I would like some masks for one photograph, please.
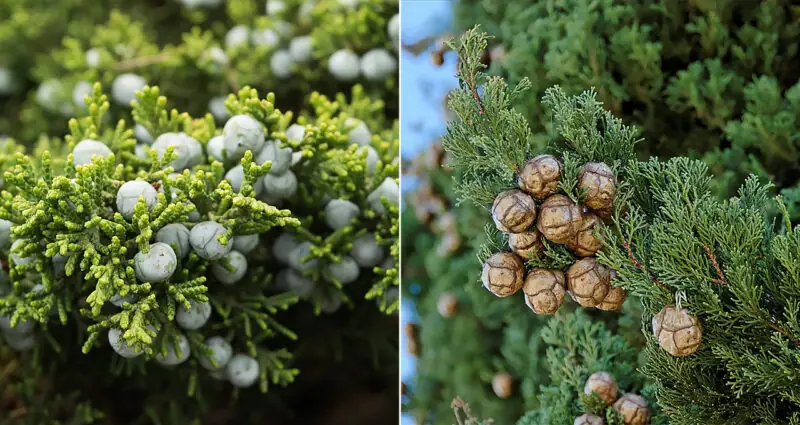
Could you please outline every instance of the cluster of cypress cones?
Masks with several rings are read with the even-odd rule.
[[[618,310],[626,298],[624,288],[611,286],[615,272],[597,261],[595,255],[603,246],[595,231],[611,216],[616,188],[616,177],[609,166],[599,162],[586,163],[579,172],[578,187],[584,194],[582,207],[567,196],[558,192],[563,166],[553,155],[541,155],[527,161],[518,174],[518,188],[505,191],[496,197],[491,210],[496,227],[507,234],[510,252],[500,252],[489,257],[483,265],[482,280],[484,286],[498,297],[510,296],[522,289],[528,306],[537,314],[554,314],[562,304],[567,292],[579,305],[606,310]],[[567,270],[534,268],[527,272],[524,261],[534,257],[543,249],[542,237],[552,243],[567,246],[578,259]]]
[[[625,425],[645,425],[649,422],[650,416],[650,410],[645,399],[639,395],[632,393],[627,393],[621,396],[619,394],[619,387],[612,375],[607,372],[596,372],[588,378],[584,388],[584,394],[587,396],[596,395],[599,400],[606,406],[610,406],[619,413]],[[574,425],[605,425],[605,420],[601,417],[592,413],[586,413],[574,419]]]

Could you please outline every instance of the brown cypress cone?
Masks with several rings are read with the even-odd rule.
[[[594,372],[586,381],[583,394],[590,395],[595,392],[599,398],[604,402],[609,405],[613,404],[617,400],[618,396],[619,387],[612,375],[607,372]]]
[[[637,394],[629,393],[619,398],[613,405],[614,410],[620,413],[623,419],[624,425],[644,425],[648,423],[650,418],[650,410],[645,399]]]
[[[653,332],[658,341],[661,348],[674,356],[687,356],[696,352],[700,345],[702,338],[702,326],[698,319],[690,314],[688,310],[684,308],[678,310],[675,305],[666,305],[652,320],[652,324]]]
[[[595,236],[595,230],[603,224],[597,215],[589,213],[584,213],[582,217],[580,228],[576,235],[575,240],[569,244],[569,248],[579,257],[586,257],[595,255],[601,249],[603,245],[601,240]]]
[[[566,294],[565,279],[564,273],[561,270],[553,269],[535,268],[526,276],[523,287],[526,303],[536,314],[552,315],[561,307]]]
[[[560,194],[556,194],[547,198],[542,204],[539,211],[539,217],[537,223],[537,228],[544,237],[553,243],[562,244],[567,244],[575,240],[582,224],[582,214],[580,208],[566,196]]]
[[[518,182],[519,188],[538,199],[543,199],[557,192],[562,168],[560,163],[553,155],[540,155],[527,161],[520,171],[518,177]]]
[[[418,221],[422,223],[426,224],[430,222],[433,216],[432,211],[424,204],[416,205],[414,209],[414,213]]]
[[[499,297],[505,297],[514,294],[522,288],[525,271],[524,265],[522,261],[517,255],[507,252],[500,252],[489,257],[483,265],[482,274],[481,278],[484,286],[491,292]]]
[[[444,53],[441,49],[431,52],[430,57],[431,62],[434,66],[439,67],[444,64]]]
[[[595,307],[604,300],[610,289],[610,283],[611,277],[610,270],[605,266],[601,264],[593,257],[587,257],[577,261],[567,270],[567,287],[570,292],[572,297],[576,302],[585,307]]]
[[[430,148],[425,151],[423,157],[425,167],[430,170],[441,168],[444,155],[444,150],[441,145],[437,143],[438,144],[433,144]]]
[[[509,373],[503,372],[495,375],[492,381],[492,387],[495,394],[501,399],[505,399],[511,396],[513,391],[513,377]]]
[[[503,45],[495,45],[490,51],[490,57],[492,62],[496,62],[494,61],[500,62],[504,60],[506,55],[506,50]]]
[[[457,232],[458,228],[456,215],[451,211],[447,211],[439,216],[436,220],[435,226],[435,230],[439,232]]]
[[[573,425],[605,425],[604,420],[600,417],[596,415],[589,413],[585,413],[575,419]]]
[[[497,228],[501,231],[511,233],[520,233],[526,231],[532,226],[536,219],[536,206],[533,200],[529,195],[518,189],[512,189],[501,193],[496,197],[491,210],[493,219]]]
[[[458,298],[451,293],[447,292],[440,295],[437,301],[437,309],[439,313],[442,317],[448,318],[453,316],[456,314],[458,307]]]
[[[462,241],[461,237],[458,233],[452,232],[446,232],[441,239],[436,251],[438,256],[443,257],[447,256],[458,251],[461,246]]]
[[[616,278],[616,272],[611,269],[611,280],[610,278],[611,286],[609,292],[601,303],[596,306],[598,309],[607,311],[618,310],[622,307],[627,297],[626,291],[620,286],[614,287],[613,283]]]
[[[519,233],[510,233],[508,236],[508,241],[510,249],[524,260],[527,260],[533,257],[542,250],[543,246],[541,242],[541,234],[534,226],[530,231]]]
[[[609,166],[603,163],[587,163],[582,167],[578,177],[578,187],[586,191],[584,201],[584,205],[603,218],[610,216],[612,210],[614,197],[616,189],[615,177],[613,172]]]

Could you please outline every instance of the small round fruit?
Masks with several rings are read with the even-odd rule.
[[[175,319],[180,327],[187,330],[197,330],[204,326],[208,321],[211,315],[212,307],[208,301],[202,302],[190,301],[191,308],[187,309],[182,304],[177,308]]]
[[[622,416],[624,425],[645,425],[649,422],[650,416],[650,410],[645,399],[637,394],[629,393],[619,398],[612,407]]]
[[[288,269],[284,276],[286,285],[287,285],[286,289],[294,293],[299,297],[304,298],[310,296],[316,286],[314,281],[293,269]]]
[[[212,114],[217,121],[223,121],[227,120],[231,116],[225,104],[227,97],[225,96],[217,96],[212,98],[209,102],[208,109]]]
[[[535,227],[528,231],[520,233],[510,233],[508,237],[509,246],[512,251],[524,260],[530,259],[537,255],[543,248],[541,240],[541,235]]]
[[[586,207],[594,211],[599,215],[605,217],[610,215],[616,190],[615,177],[613,172],[609,166],[603,163],[586,163],[580,171],[578,178],[578,187],[586,192],[585,197],[583,202]]]
[[[142,77],[138,75],[130,73],[125,73],[118,76],[113,80],[111,90],[112,98],[119,104],[123,106],[130,106],[131,102],[136,99],[136,93],[144,88],[147,84],[146,80]]]
[[[99,50],[96,48],[90,48],[85,53],[85,58],[87,65],[91,68],[96,68],[100,63],[101,58]]]
[[[351,283],[357,280],[360,273],[359,264],[351,257],[342,255],[338,263],[332,263],[327,266],[327,270],[329,275],[340,283],[345,284]]]
[[[288,199],[295,195],[298,185],[296,175],[290,170],[280,175],[267,174],[267,175],[263,177],[263,186],[267,194],[278,199]]]
[[[294,235],[288,232],[283,232],[274,240],[272,252],[277,259],[285,264],[288,264],[291,251],[299,244]]]
[[[458,298],[454,294],[447,292],[449,293],[442,293],[439,297],[437,301],[437,310],[442,317],[448,318],[453,317],[456,313],[458,309]]]
[[[162,134],[156,138],[151,148],[158,153],[158,157],[162,158],[171,145],[173,148],[173,152],[177,157],[167,165],[171,167],[176,171],[179,171],[189,167],[197,161],[197,141],[189,136],[185,133],[179,133],[172,132]],[[202,146],[200,150],[202,154]]]
[[[32,333],[35,327],[35,322],[32,320],[20,320],[16,323],[16,327],[11,325],[11,317],[7,316],[0,316],[0,330],[5,334],[13,336],[23,336]]]
[[[385,198],[391,204],[395,206],[399,204],[399,187],[395,179],[391,177],[387,177],[381,184],[381,185],[368,195],[367,200],[371,208],[379,214],[385,214],[386,210],[381,199]]]
[[[571,199],[564,195],[556,194],[547,198],[541,205],[539,211],[539,218],[537,222],[537,228],[544,237],[550,241],[557,244],[567,244],[573,242],[581,228],[583,216],[581,210]]]
[[[249,387],[256,383],[260,374],[260,368],[257,360],[244,354],[236,354],[231,358],[226,367],[227,376],[230,383],[236,387],[243,388]]]
[[[594,307],[600,304],[604,300],[610,289],[611,272],[607,267],[601,264],[593,257],[587,257],[577,261],[567,270],[567,286],[574,300],[584,307]]]
[[[494,254],[487,259],[483,265],[481,279],[484,287],[494,294],[499,297],[504,297],[512,295],[518,291],[523,287],[525,268],[521,259],[515,254],[507,252],[501,252]]]
[[[290,147],[280,148],[277,141],[268,141],[261,150],[254,158],[255,163],[262,166],[266,161],[271,161],[272,165],[268,173],[272,175],[282,175],[288,171],[291,165],[293,152]]]
[[[11,253],[10,256],[13,261],[14,265],[26,265],[31,263],[34,259],[33,255],[30,255],[23,257],[21,253],[17,251],[21,245],[27,244],[27,240],[21,239],[16,239],[12,244],[10,249]]]
[[[212,261],[218,260],[230,253],[234,242],[233,238],[229,239],[227,245],[223,245],[219,240],[219,236],[225,234],[227,230],[221,224],[211,221],[206,221],[197,224],[190,230],[190,243],[193,249],[201,258]]]
[[[562,304],[566,294],[565,279],[564,273],[560,270],[556,269],[535,268],[526,276],[523,287],[526,303],[536,314],[543,314],[548,315],[555,314]]]
[[[233,159],[239,159],[249,150],[254,154],[260,151],[264,145],[265,141],[264,126],[254,118],[248,115],[241,114],[231,117],[225,124],[223,130],[223,135],[224,147],[229,157]]]
[[[231,184],[231,188],[236,192],[240,191],[245,178],[243,165],[240,164],[233,167],[225,174],[225,179]],[[257,197],[263,189],[263,177],[262,177],[253,182],[253,188]]]
[[[322,313],[328,314],[332,314],[339,310],[339,309],[343,303],[343,299],[339,296],[335,294],[330,294],[324,297],[320,305],[320,309]]]
[[[359,145],[360,146],[369,146],[371,143],[372,136],[371,132],[365,123],[360,120],[352,118],[345,119],[345,124],[348,128],[353,127],[348,133],[350,143]]]
[[[260,238],[258,234],[250,234],[248,235],[236,235],[234,241],[233,250],[237,251],[243,254],[247,254],[257,247],[260,241]]]
[[[206,151],[210,156],[218,161],[222,162],[226,162],[226,158],[223,154],[224,146],[224,140],[222,135],[213,137],[209,140],[206,146]]]
[[[178,334],[178,344],[177,348],[171,338],[165,343],[167,351],[166,355],[160,352],[157,353],[154,359],[160,364],[167,366],[176,366],[188,360],[191,354],[191,347],[188,338],[182,334]]]
[[[315,268],[318,264],[318,259],[310,259],[306,260],[310,253],[313,245],[311,242],[306,241],[301,243],[294,248],[290,254],[289,259],[289,265],[295,270],[302,273]]]
[[[493,390],[497,397],[502,399],[506,399],[512,395],[513,389],[513,377],[508,373],[504,372],[496,374],[492,381],[492,386]]]
[[[149,251],[145,253],[141,252],[137,253],[134,258],[134,268],[137,279],[143,282],[147,282],[154,283],[166,281],[172,276],[177,267],[177,256],[171,247],[165,243],[157,242],[150,245]]]
[[[605,403],[608,405],[614,404],[618,397],[619,388],[617,383],[609,372],[600,372],[596,372],[589,376],[584,387],[584,393],[588,396],[594,393]]]
[[[626,298],[626,293],[623,287],[611,287],[608,293],[601,303],[596,306],[597,309],[608,311],[619,310],[622,306]]]
[[[600,417],[596,415],[590,413],[586,413],[575,418],[573,425],[605,425],[605,421]]]
[[[12,336],[4,335],[6,343],[14,350],[18,352],[22,352],[30,350],[35,346],[37,341],[35,334],[27,334],[29,335],[17,336]]]
[[[75,146],[73,150],[73,157],[74,165],[81,165],[90,164],[92,161],[92,157],[95,156],[106,158],[112,154],[112,152],[104,143],[94,140],[88,139],[84,139]]]
[[[72,100],[78,107],[82,108],[86,108],[85,98],[88,96],[91,96],[93,87],[92,88],[92,84],[86,81],[80,81],[74,86],[72,94]]]
[[[11,243],[11,239],[10,230],[13,225],[13,223],[7,220],[0,219],[0,249],[5,249],[9,247]]]
[[[158,197],[158,191],[149,183],[138,179],[133,181],[129,181],[120,186],[117,193],[116,200],[117,211],[125,218],[129,220],[133,218],[135,206],[138,204],[140,197],[144,198],[147,207],[150,211],[155,207]]]
[[[561,171],[561,165],[559,161],[551,155],[541,155],[529,160],[528,160],[519,173],[518,182],[519,188],[538,199],[544,199],[557,192]]]
[[[209,358],[201,354],[198,360],[202,367],[212,371],[221,370],[225,368],[232,356],[232,347],[222,336],[215,336],[207,339],[205,343],[208,348],[212,350],[212,352],[209,357],[214,359],[217,365],[216,367],[214,366]]]
[[[396,50],[399,46],[400,26],[400,21],[399,14],[395,14],[387,23],[387,33],[393,44]]]
[[[350,82],[358,78],[360,70],[360,59],[357,54],[347,49],[343,49],[337,51],[330,56],[328,63],[329,72],[338,80],[344,82]]]
[[[212,273],[217,280],[224,284],[233,284],[241,280],[245,275],[248,268],[248,264],[245,256],[241,253],[237,251],[230,251],[222,260],[218,261],[212,265]]]
[[[367,154],[366,159],[367,170],[368,174],[373,174],[378,163],[380,159],[378,152],[371,146],[367,146],[364,150],[366,150]]]
[[[305,126],[298,124],[292,124],[286,129],[285,134],[286,138],[291,141],[301,141],[304,139],[306,132]]]
[[[581,222],[581,226],[576,235],[575,240],[568,245],[571,250],[579,257],[593,256],[603,247],[603,243],[595,234],[596,231],[602,224],[601,220],[594,214],[588,213],[583,215]]]
[[[660,347],[672,355],[681,357],[690,355],[696,352],[701,344],[702,336],[702,326],[698,319],[690,314],[687,308],[677,309],[676,305],[666,305],[652,320],[652,326],[654,334],[659,343]]]
[[[174,223],[165,226],[158,230],[154,239],[158,242],[164,243],[170,246],[176,254],[177,258],[182,259],[189,253],[191,247],[189,242],[190,232],[188,228],[184,225],[179,223]]]
[[[226,33],[224,41],[227,49],[233,49],[240,46],[244,46],[249,43],[250,35],[250,30],[247,26],[243,25],[237,25],[233,27]]]
[[[365,53],[362,57],[360,63],[360,71],[368,80],[375,81],[381,81],[386,79],[396,73],[397,69],[397,60],[388,50],[380,48],[376,48]]]
[[[280,40],[279,34],[275,30],[268,28],[254,31],[251,34],[251,41],[254,46],[264,46],[269,48],[274,47],[279,44]]]
[[[289,47],[289,51],[294,62],[299,63],[307,63],[312,57],[312,51],[313,49],[311,36],[301,36],[291,39]]]
[[[494,200],[491,211],[494,222],[498,230],[511,233],[521,233],[527,231],[534,223],[536,219],[536,206],[532,198],[527,194],[517,189],[513,189],[500,193]]]
[[[362,267],[367,268],[373,267],[379,264],[384,257],[384,249],[378,243],[374,233],[366,233],[352,243],[352,248],[349,255]]]
[[[136,297],[132,295],[122,296],[118,294],[114,294],[109,300],[110,303],[115,306],[120,308],[124,306],[124,303],[133,303],[136,301]]]
[[[356,218],[360,215],[360,209],[356,204],[348,200],[340,199],[333,199],[325,207],[325,222],[332,230],[337,230],[348,225]]]
[[[144,353],[142,351],[137,351],[132,347],[123,339],[121,330],[116,328],[111,328],[108,332],[108,337],[109,343],[113,350],[119,355],[125,358],[134,358]]]
[[[154,141],[154,139],[147,129],[142,125],[137,123],[134,127],[134,135],[137,140],[141,143],[147,145],[151,145]]]

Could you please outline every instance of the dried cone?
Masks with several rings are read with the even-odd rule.
[[[435,230],[442,232],[455,232],[458,230],[457,223],[457,219],[455,215],[452,211],[447,211],[439,216],[436,221],[435,226]]]
[[[501,193],[496,197],[491,210],[493,219],[497,228],[501,231],[511,233],[519,233],[527,231],[533,224],[536,219],[536,207],[534,201],[529,195],[518,189],[513,189]]]
[[[619,398],[613,405],[613,407],[622,417],[625,425],[644,425],[648,423],[650,416],[650,410],[645,399],[637,394],[629,393]]]
[[[581,226],[574,241],[569,245],[570,249],[579,257],[586,257],[595,255],[603,246],[603,242],[594,235],[595,231],[602,223],[598,216],[594,214],[588,213],[582,215]]]
[[[432,52],[431,52],[430,56],[431,62],[434,66],[438,67],[444,64],[444,52],[441,50],[436,50]]]
[[[611,287],[608,293],[601,303],[596,306],[598,309],[608,311],[619,310],[623,304],[626,299],[627,295],[623,287]]]
[[[502,252],[494,254],[486,260],[483,266],[481,278],[484,286],[495,295],[499,297],[504,297],[512,295],[522,288],[525,271],[524,265],[522,261],[517,255],[507,252]]]
[[[607,372],[595,372],[588,378],[584,388],[584,392],[586,395],[590,395],[595,392],[602,401],[609,405],[613,404],[617,400],[619,388],[618,385],[612,376]]]
[[[702,336],[702,328],[701,324],[696,317],[692,316],[686,308],[678,310],[675,305],[666,305],[652,320],[653,333],[658,340],[661,348],[674,356],[687,356],[696,352],[700,345]]]
[[[560,270],[552,269],[537,268],[532,270],[526,277],[524,282],[523,291],[525,295],[526,303],[536,314],[543,314],[547,315],[554,314],[562,304],[566,293],[564,273]]]
[[[510,233],[508,242],[510,249],[524,260],[527,260],[533,257],[542,249],[541,236],[540,232],[535,227],[529,231],[521,233]]]
[[[440,315],[446,318],[452,317],[456,314],[458,306],[458,300],[456,296],[451,293],[442,293],[437,302],[437,309]]]
[[[493,47],[490,51],[490,57],[492,62],[500,62],[504,60],[506,55],[506,51],[503,45],[498,45]]]
[[[513,378],[509,373],[504,372],[496,374],[492,381],[492,386],[493,390],[497,396],[502,399],[506,399],[512,395],[513,385]]]
[[[437,143],[433,145],[427,150],[423,153],[424,163],[427,169],[437,169],[441,167],[444,156],[444,150],[441,145]]]
[[[561,164],[553,155],[540,155],[532,159],[528,160],[519,172],[518,183],[520,189],[530,194],[538,199],[543,199],[557,192],[561,171]]]
[[[407,338],[410,339],[417,339],[419,332],[419,327],[420,326],[415,323],[409,322],[407,322],[404,327],[404,332]]]
[[[594,307],[601,304],[610,290],[611,271],[605,266],[601,264],[593,257],[587,257],[577,261],[567,270],[567,286],[574,300],[584,307]]]
[[[409,338],[406,342],[406,350],[409,355],[416,357],[418,357],[420,353],[419,344],[416,340],[410,339]]]
[[[540,208],[537,227],[543,237],[554,243],[561,244],[567,244],[575,240],[581,228],[583,216],[580,209],[574,202],[564,195],[557,194],[549,197],[543,202]]]
[[[443,236],[439,245],[437,248],[437,253],[440,257],[444,257],[456,252],[461,246],[462,241],[461,237],[458,233],[450,232],[446,232]]]
[[[573,425],[605,425],[604,420],[600,417],[596,415],[590,413],[586,413],[576,418]]]
[[[611,214],[616,187],[614,174],[610,167],[603,163],[586,163],[580,171],[578,178],[578,187],[586,191],[584,202],[586,207],[594,211],[599,215],[603,217],[607,217]]]

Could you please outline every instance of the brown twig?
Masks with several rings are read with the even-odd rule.
[[[789,338],[789,332],[784,329],[781,327],[769,321],[768,322],[768,326],[772,329],[780,333],[788,338]],[[800,340],[792,340],[792,341],[795,345],[800,346]]]
[[[713,283],[728,285],[728,283],[722,271],[716,258],[711,250],[707,245],[703,244],[703,247],[705,251],[707,256],[712,263],[712,264],[715,269],[719,279],[712,279]]]
[[[658,280],[658,279],[649,275],[644,266],[637,260],[633,254],[630,243],[623,240],[623,244],[625,247],[630,261],[631,261],[632,265],[639,269],[649,276],[652,282],[666,291],[671,292],[669,288]]]

